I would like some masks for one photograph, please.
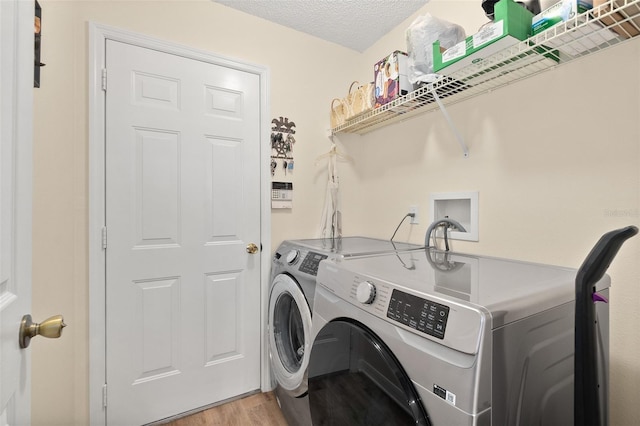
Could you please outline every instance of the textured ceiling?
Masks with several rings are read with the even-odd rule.
[[[323,39],[360,52],[365,50],[428,2],[430,0],[213,0],[213,1],[247,13]]]

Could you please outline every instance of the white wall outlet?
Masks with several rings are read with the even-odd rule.
[[[410,222],[412,224],[419,224],[418,210],[418,206],[416,205],[413,205],[409,206],[409,212],[410,214],[414,214],[414,216],[409,219],[411,219]]]

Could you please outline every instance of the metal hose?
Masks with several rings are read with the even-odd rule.
[[[466,232],[466,229],[458,222],[452,219],[447,218],[443,218],[435,221],[429,225],[425,235],[425,247],[435,247],[435,237],[434,240],[434,246],[430,245],[431,238],[432,234],[436,228],[445,224],[447,229],[453,228],[458,230],[462,232]],[[449,251],[448,244],[448,239],[446,229],[445,230],[445,238],[446,250]]]

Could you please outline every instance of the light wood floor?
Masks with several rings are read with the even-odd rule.
[[[267,426],[287,426],[287,423],[282,414],[273,392],[260,393],[205,410],[201,412],[166,423],[166,426],[207,426],[211,425],[238,426],[254,425]]]

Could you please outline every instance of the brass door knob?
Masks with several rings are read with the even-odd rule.
[[[252,254],[254,254],[258,252],[258,250],[259,250],[257,245],[253,243],[249,243],[246,248],[247,253]]]
[[[52,316],[39,324],[32,321],[32,316],[27,314],[23,316],[20,327],[19,334],[19,340],[20,348],[24,349],[28,347],[32,338],[38,335],[49,338],[59,338],[62,333],[62,329],[66,326],[62,315]]]

